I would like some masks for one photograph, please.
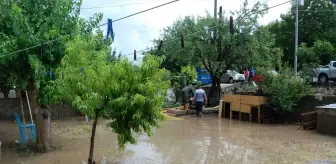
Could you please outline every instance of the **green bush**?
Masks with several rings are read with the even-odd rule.
[[[289,67],[285,67],[280,69],[280,74],[276,76],[272,75],[265,70],[261,71],[264,77],[264,87],[266,92],[269,96],[271,105],[279,108],[283,110],[292,111],[293,108],[300,99],[305,96],[313,93],[313,92],[310,85],[309,84],[305,79],[295,75],[293,71]]]

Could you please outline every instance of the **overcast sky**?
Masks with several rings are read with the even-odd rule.
[[[214,6],[214,0],[182,0],[144,13],[113,23],[113,26],[115,34],[115,41],[112,46],[117,48],[117,52],[121,52],[125,55],[132,53],[134,50],[142,50],[148,47],[152,46],[152,40],[159,37],[161,29],[172,24],[178,17],[183,17],[189,15],[204,15],[206,10],[213,14]],[[94,9],[81,9],[81,15],[86,18],[90,17],[95,13],[104,13],[103,23],[106,23],[108,18],[117,19],[139,11],[143,10],[168,2],[172,0],[125,0],[121,1],[113,0],[83,0],[82,8],[92,8]],[[291,4],[289,3],[269,10],[268,14],[259,20],[261,24],[266,24],[269,22],[279,18],[281,14],[289,10]],[[227,12],[231,10],[238,10],[245,0],[218,0],[218,7],[223,5],[223,9]],[[287,1],[288,0],[268,0],[267,3],[270,7]],[[249,5],[252,5],[259,0],[249,0]],[[110,6],[115,6],[117,5],[121,5],[117,7],[107,7]],[[94,8],[92,7],[105,7],[103,8]],[[106,27],[102,27],[106,32]],[[132,55],[127,57],[132,58]]]

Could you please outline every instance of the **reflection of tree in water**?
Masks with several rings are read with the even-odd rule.
[[[220,152],[219,156],[227,159],[231,159],[233,161],[240,161],[237,163],[249,163],[254,159],[250,159],[256,156],[252,149],[243,148],[245,147],[243,146],[238,146],[226,141],[222,141],[220,145]]]

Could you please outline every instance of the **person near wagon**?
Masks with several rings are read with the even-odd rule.
[[[243,71],[245,79],[245,81],[248,81],[249,77],[249,71],[246,67]]]
[[[205,91],[202,89],[200,84],[197,84],[197,89],[195,90],[194,99],[193,99],[196,105],[196,116],[201,117],[202,117],[202,113],[204,105],[208,104],[207,103],[207,97]]]

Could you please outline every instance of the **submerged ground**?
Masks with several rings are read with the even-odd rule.
[[[130,164],[128,163],[145,164],[201,164],[205,163],[210,164],[224,164],[228,163],[237,164],[267,164],[271,163],[282,164],[295,164],[308,163],[312,161],[323,161],[336,162],[336,138],[320,135],[313,131],[296,130],[300,126],[292,125],[259,125],[254,123],[240,122],[235,120],[221,119],[214,116],[207,116],[200,118],[186,116],[179,120],[168,120],[164,122],[161,128],[156,130],[154,135],[150,138],[143,136],[139,136],[139,141],[137,145],[128,145],[123,152],[118,152],[117,149],[116,137],[104,124],[100,124],[96,136],[95,158],[97,162],[104,161],[108,163]],[[55,145],[61,145],[61,149],[46,154],[27,157],[17,156],[11,151],[4,146],[1,154],[0,163],[13,164],[59,164],[75,164],[87,159],[89,147],[90,126],[82,121],[74,120],[64,120],[60,121],[55,121],[53,125],[53,141]],[[14,123],[10,122],[5,123],[1,122],[0,135],[0,140],[5,143],[18,139],[18,132]]]

